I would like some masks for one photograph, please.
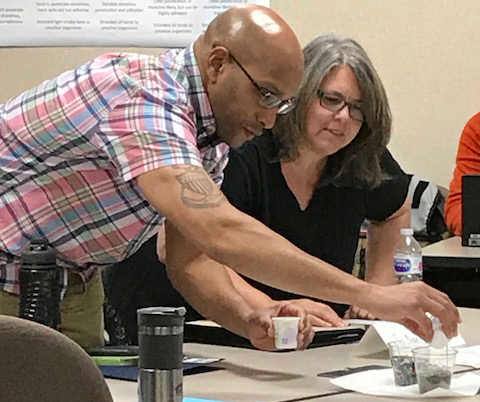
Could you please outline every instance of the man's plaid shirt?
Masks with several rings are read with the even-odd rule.
[[[124,53],[103,55],[75,69],[43,83],[0,106],[0,289],[18,294],[19,255],[30,239],[46,238],[56,248],[59,264],[74,272],[79,272],[87,281],[99,266],[118,262],[133,254],[149,238],[156,233],[163,219],[144,199],[135,179],[143,173],[163,166],[183,164],[203,166],[217,183],[221,183],[223,169],[227,161],[228,146],[217,140],[213,115],[191,46],[182,50],[173,50],[159,56],[150,56]]]

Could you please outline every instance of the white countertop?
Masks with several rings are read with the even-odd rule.
[[[425,257],[438,257],[461,258],[476,258],[480,259],[480,247],[463,247],[461,244],[461,237],[456,236],[441,241],[425,247],[422,250],[422,255]]]

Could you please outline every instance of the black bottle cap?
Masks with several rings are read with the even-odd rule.
[[[21,258],[22,264],[37,264],[41,265],[56,264],[56,253],[54,249],[50,246],[47,239],[39,239],[37,240],[33,240],[27,244],[27,245],[22,251]]]

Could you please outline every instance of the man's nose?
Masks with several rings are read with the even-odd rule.
[[[264,107],[260,114],[259,119],[262,124],[263,128],[270,129],[274,126],[276,120],[278,107],[277,109],[277,107],[269,109],[265,108]]]

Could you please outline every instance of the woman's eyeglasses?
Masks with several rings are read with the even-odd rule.
[[[347,102],[340,94],[334,93],[326,92],[319,90],[318,93],[318,97],[320,101],[320,105],[324,108],[332,112],[337,113],[347,106],[348,106],[349,115],[353,120],[364,123],[365,119],[365,115],[360,105],[356,102]]]

